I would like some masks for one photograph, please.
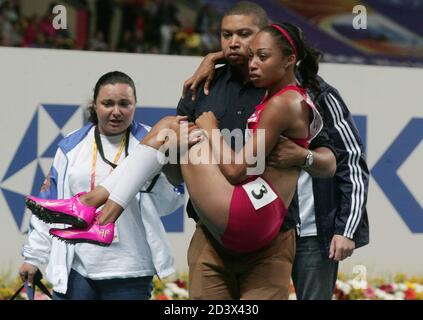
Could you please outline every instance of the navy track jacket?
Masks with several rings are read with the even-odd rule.
[[[338,234],[354,240],[356,248],[369,244],[369,227],[366,207],[369,177],[369,171],[365,159],[364,149],[357,129],[350,112],[337,90],[320,78],[319,79],[321,93],[314,100],[323,116],[324,122],[336,153],[337,165],[335,176],[329,179],[313,178],[313,187],[317,232],[322,252],[327,256],[333,235]],[[298,206],[292,206],[292,210],[298,210]]]

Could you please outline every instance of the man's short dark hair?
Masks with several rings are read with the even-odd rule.
[[[269,25],[269,20],[266,11],[259,5],[253,2],[247,1],[240,1],[226,11],[223,16],[224,17],[232,15],[245,15],[254,16],[259,27],[261,29]]]

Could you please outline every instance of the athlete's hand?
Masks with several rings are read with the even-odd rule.
[[[352,240],[345,237],[341,235],[335,234],[332,239],[330,247],[329,255],[329,259],[332,259],[336,261],[341,261],[351,256],[352,255],[355,248],[355,242]]]
[[[207,111],[209,112],[204,112],[201,116],[196,119],[195,123],[198,127],[207,131],[208,132],[214,129],[218,129],[218,121],[213,112],[211,111]]]
[[[277,169],[284,169],[303,165],[307,154],[307,149],[303,148],[299,146],[291,140],[285,137],[280,137],[278,142],[273,149],[269,155],[266,159],[266,164],[273,167]]]
[[[193,75],[184,82],[183,89],[182,98],[187,94],[189,90],[192,92],[192,101],[196,101],[197,88],[201,83],[205,82],[204,87],[204,94],[208,96],[211,82],[214,77],[215,69],[215,60],[216,54],[212,53],[206,55],[197,69]]]
[[[31,264],[27,263],[23,263],[19,269],[19,275],[24,283],[27,279],[28,281],[28,285],[29,287],[33,287],[34,277],[38,270],[39,269],[35,266]]]

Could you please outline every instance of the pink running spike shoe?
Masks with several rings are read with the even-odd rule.
[[[58,229],[53,228],[49,231],[51,235],[69,244],[84,243],[89,243],[98,245],[103,246],[108,246],[112,243],[114,236],[114,228],[115,224],[113,222],[105,225],[100,225],[97,218],[96,218],[92,224],[83,230],[74,228]],[[102,212],[98,212],[96,216],[97,217]]]
[[[82,204],[79,198],[86,192],[81,192],[68,199],[61,199],[53,200],[37,198],[29,195],[26,199],[26,206],[41,220],[47,223],[62,223],[72,225],[73,227],[83,229],[89,226],[92,222],[95,216],[96,208]]]

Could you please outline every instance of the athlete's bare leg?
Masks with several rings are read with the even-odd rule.
[[[87,205],[98,207],[104,204],[104,206],[101,211],[103,213],[97,218],[101,226],[110,222],[115,222],[119,217],[125,208],[125,205],[110,199],[112,187],[106,188],[100,185],[91,191],[80,197],[81,202]],[[150,147],[155,149],[159,149],[163,145],[165,141],[158,140],[157,137],[162,130],[168,130],[172,124],[174,128],[179,126],[179,122],[185,117],[178,117],[171,116],[162,118],[158,123],[157,122],[140,143],[141,145]],[[128,196],[126,197],[132,199],[145,182],[143,177],[136,182],[139,184],[139,188],[128,188],[127,190]],[[114,179],[116,183],[116,188],[120,188],[120,185],[125,185],[125,181],[120,181],[119,176],[123,171],[121,166],[120,172],[115,171],[111,174],[115,174],[118,180]],[[125,169],[133,172],[137,169],[131,165]],[[122,164],[120,165],[124,166],[128,163]],[[143,168],[138,167],[138,171]],[[147,172],[145,176],[146,176],[150,173]],[[114,183],[111,184],[113,187]],[[140,166],[142,165],[140,161]]]
[[[212,164],[211,160],[213,156],[211,148],[207,139],[191,147],[188,153],[188,164],[181,164],[182,175],[187,186],[190,197],[197,210],[201,220],[214,235],[218,239],[225,231],[228,221],[229,212],[234,186],[230,184],[220,170],[217,164]],[[207,156],[203,164],[196,164],[192,162],[201,152],[208,149],[209,158]]]

